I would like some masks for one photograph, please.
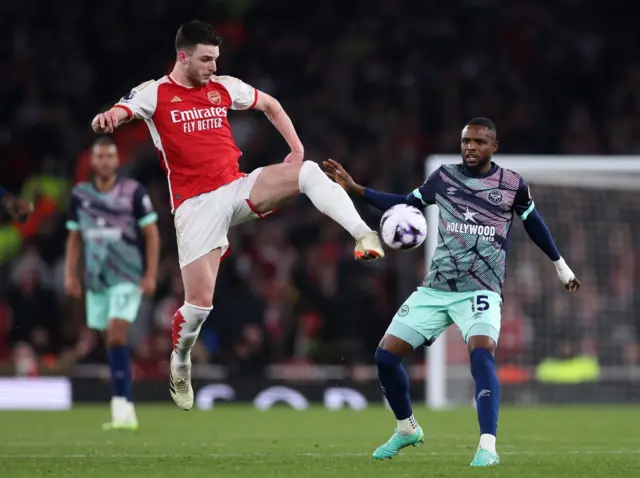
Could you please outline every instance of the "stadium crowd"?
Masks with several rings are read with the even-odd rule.
[[[92,140],[89,120],[136,85],[166,73],[173,60],[173,34],[180,21],[194,17],[212,22],[224,37],[219,69],[276,96],[291,116],[306,148],[306,159],[318,161],[331,157],[341,161],[359,182],[384,191],[407,192],[424,180],[424,158],[432,152],[457,153],[460,128],[471,116],[488,116],[497,123],[502,153],[549,154],[640,154],[640,60],[637,56],[638,33],[636,28],[606,20],[615,13],[601,2],[581,0],[495,2],[490,0],[445,2],[398,0],[373,7],[365,0],[309,2],[244,0],[201,2],[200,10],[189,10],[191,3],[162,0],[83,2],[64,0],[46,3],[2,1],[10,15],[0,14],[4,71],[0,79],[0,149],[3,185],[40,203],[38,219],[19,227],[4,221],[0,235],[0,361],[17,363],[18,374],[34,373],[34,356],[44,364],[105,361],[102,343],[84,325],[84,305],[63,296],[64,225],[69,187],[87,177],[87,148]],[[382,262],[364,266],[352,260],[352,240],[337,226],[319,214],[302,197],[264,221],[249,223],[231,232],[232,255],[226,260],[216,289],[215,306],[194,355],[194,361],[226,364],[238,373],[259,373],[268,363],[297,362],[357,364],[371,362],[376,344],[400,302],[424,277],[422,251],[391,254]],[[629,192],[594,190],[577,194],[574,189],[532,185],[533,195],[559,246],[585,287],[576,297],[566,296],[551,265],[517,225],[514,235],[505,298],[499,360],[532,366],[544,358],[596,353],[605,364],[640,364],[640,257],[633,246],[640,243],[640,227],[628,219],[640,213],[640,202]],[[166,183],[144,124],[128,125],[117,137],[125,173],[144,182],[160,216],[162,255],[157,296],[144,303],[131,337],[138,369],[156,373],[169,354],[171,317],[183,299]],[[287,147],[265,118],[253,112],[233,114],[230,119],[245,171],[283,159]],[[359,206],[371,226],[379,220],[378,212]]]

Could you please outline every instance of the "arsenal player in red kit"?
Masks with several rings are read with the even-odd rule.
[[[176,313],[173,320],[173,349],[170,362],[170,388],[173,399],[180,408],[188,410],[193,406],[190,353],[203,323],[212,309],[212,299],[220,262],[229,247],[227,236],[229,227],[267,215],[287,199],[304,192],[318,210],[332,218],[356,239],[355,258],[361,260],[375,260],[385,256],[377,234],[371,230],[360,217],[346,192],[326,176],[315,162],[303,161],[304,149],[289,117],[276,99],[231,76],[216,76],[221,39],[210,25],[196,20],[182,24],[178,31],[175,43],[177,55],[175,66],[169,75],[140,84],[108,111],[97,115],[91,123],[95,132],[109,133],[122,124],[133,119],[141,119],[146,122],[167,177],[176,228],[180,267],[185,291],[185,303]],[[241,152],[234,142],[227,116],[229,110],[248,110],[261,110],[286,141],[291,150],[282,163],[257,169],[248,175],[240,172],[238,162]]]

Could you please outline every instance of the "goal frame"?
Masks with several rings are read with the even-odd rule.
[[[543,183],[549,185],[566,185],[600,189],[614,185],[618,189],[640,190],[640,156],[570,155],[501,155],[495,160],[503,167],[514,170],[523,176],[527,181]],[[439,338],[425,350],[426,371],[425,384],[425,405],[432,410],[440,410],[450,408],[450,403],[447,396],[447,350],[446,337],[450,330],[445,330]],[[438,228],[439,210],[435,204],[426,208],[428,229],[425,244],[425,271],[429,271],[432,257],[438,242]],[[425,161],[426,179],[442,165],[461,163],[461,155],[445,154],[429,155]]]

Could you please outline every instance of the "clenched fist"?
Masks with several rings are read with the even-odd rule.
[[[106,133],[113,133],[114,131],[128,116],[127,112],[123,109],[119,108],[111,108],[111,109],[103,113],[98,114],[92,121],[92,129],[97,133],[103,134]]]

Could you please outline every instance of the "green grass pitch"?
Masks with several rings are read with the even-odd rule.
[[[498,442],[502,465],[491,469],[469,468],[478,440],[476,416],[471,408],[436,413],[417,408],[415,413],[425,431],[426,441],[423,447],[406,449],[391,461],[377,462],[370,459],[371,452],[391,435],[394,423],[391,413],[383,408],[370,408],[364,411],[329,411],[319,408],[298,412],[283,407],[261,412],[249,407],[221,405],[213,410],[184,412],[170,406],[139,406],[138,413],[141,426],[138,432],[103,432],[101,426],[108,413],[108,407],[81,407],[69,412],[0,412],[0,474],[1,478],[26,477],[155,477],[278,477],[282,478],[329,477],[519,477],[640,477],[640,407],[614,407],[504,408],[501,413]]]

